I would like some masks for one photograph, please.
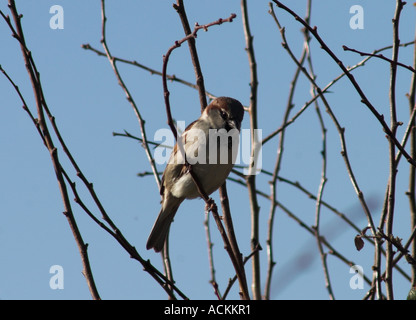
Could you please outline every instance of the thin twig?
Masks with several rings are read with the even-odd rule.
[[[400,15],[403,8],[404,4],[401,0],[396,0],[396,8],[393,20],[393,53],[392,62],[390,66],[390,89],[389,93],[390,105],[390,111],[391,122],[390,124],[391,134],[395,139],[398,125],[396,111],[396,90],[397,66],[399,51],[399,46],[400,42],[399,37],[399,25]],[[396,152],[395,145],[389,134],[390,168],[388,202],[386,220],[386,231],[389,236],[393,234],[393,225],[395,201],[397,168],[395,152]],[[394,299],[393,283],[393,247],[391,242],[388,242],[386,246],[386,275],[385,279],[386,285],[386,291],[387,299],[392,300]]]
[[[137,67],[147,71],[152,75],[162,76],[162,72],[147,66],[134,60],[130,60],[114,56],[113,57],[114,61],[117,62],[123,63]],[[177,82],[194,89],[198,90],[198,86],[195,84],[178,77],[174,75],[166,75],[167,79],[173,82]],[[93,47],[89,44],[82,44],[81,48],[95,52],[98,56],[107,57],[106,53],[99,50]],[[206,96],[211,99],[217,98],[215,95],[207,91],[205,91]]]
[[[301,71],[298,66],[291,81],[290,86],[283,122],[280,128],[282,128],[280,136],[275,165],[271,180],[269,181],[271,192],[270,199],[271,201],[268,222],[267,238],[266,243],[267,243],[268,265],[266,281],[264,291],[264,299],[269,300],[271,287],[273,269],[276,263],[273,256],[273,233],[274,221],[277,205],[277,183],[283,157],[285,136],[285,129],[289,121],[289,115],[294,106],[293,101],[295,91]],[[298,63],[302,66],[307,53],[307,49],[305,45]],[[276,17],[273,9],[273,5],[269,3],[269,12],[278,26],[280,25]],[[310,10],[307,10],[307,17],[310,13]],[[265,139],[262,142],[263,144],[268,141]]]
[[[201,110],[201,114],[207,105],[205,85],[203,76],[195,43],[195,37],[188,38],[188,45],[190,52],[192,62],[194,67],[194,71],[196,78],[196,85],[199,95]],[[177,0],[177,3],[173,5],[174,9],[177,11],[182,22],[182,24],[186,37],[191,33],[191,29],[187,17],[184,4],[183,5],[183,0]]]
[[[400,66],[414,73],[416,73],[416,70],[412,67],[404,64],[397,61],[395,61],[386,57],[382,54],[368,53],[364,52],[354,49],[350,48],[345,45],[342,46],[342,47],[344,51],[349,51],[357,53],[362,56],[367,56],[379,58],[390,63],[391,64],[398,66]]]
[[[258,124],[257,123],[257,90],[258,86],[257,67],[254,50],[253,39],[250,29],[248,14],[247,1],[245,0],[241,0],[242,19],[246,45],[245,49],[248,55],[250,74],[250,104],[249,109],[251,137],[251,159],[256,159],[259,141],[257,135]],[[259,214],[260,208],[257,201],[256,188],[256,175],[251,174],[247,176],[247,184],[250,202],[251,218],[251,246],[252,252],[259,245]],[[252,291],[254,300],[260,300],[261,298],[260,260],[259,252],[256,252],[253,257],[252,262]],[[252,167],[256,161],[253,161],[251,164]]]
[[[319,120],[322,132],[322,152],[321,150],[322,158],[322,170],[321,181],[318,192],[316,203],[316,216],[314,228],[317,242],[325,277],[325,284],[329,294],[330,299],[335,300],[330,279],[327,263],[327,256],[324,252],[323,247],[321,242],[320,229],[320,219],[322,203],[322,198],[325,185],[327,181],[326,173],[327,163],[326,138],[326,130],[320,110],[318,105],[316,105],[316,111],[318,115]],[[312,93],[314,94],[314,89]]]
[[[410,226],[414,231],[412,234],[411,240],[408,244],[413,243],[411,250],[411,253],[414,258],[416,258],[416,242],[415,238],[416,222],[416,168],[412,166],[409,166],[409,188],[406,193],[409,199],[410,218],[411,226]],[[416,122],[414,117],[411,117],[411,122],[409,123],[410,141],[410,155],[414,158],[416,158]],[[416,74],[413,74],[411,80],[410,91],[408,95],[409,108],[412,115],[416,109]],[[411,266],[412,274],[412,287],[416,289],[416,265]],[[413,51],[413,65],[416,69],[416,45]],[[415,41],[416,39],[416,27],[415,29]]]
[[[315,101],[315,107],[322,133],[322,148],[321,152],[322,158],[322,163],[321,180],[316,198],[316,204],[315,223],[314,227],[315,235],[323,269],[325,279],[325,283],[330,299],[334,300],[335,298],[330,279],[330,276],[327,263],[327,255],[324,251],[323,246],[321,242],[320,227],[321,216],[322,200],[324,190],[327,180],[327,132],[318,102],[319,101]],[[310,71],[310,75],[313,80],[316,81],[316,77],[312,63],[309,32],[306,28],[304,30],[305,46],[308,52],[307,59]],[[311,97],[317,96],[315,85],[311,85]],[[311,1],[308,1],[309,7],[311,6]],[[309,23],[307,19],[304,20]]]
[[[386,235],[380,228],[378,234],[382,239],[384,239],[385,240],[393,246],[400,252],[402,256],[405,256],[408,263],[412,265],[416,265],[416,259],[411,256],[408,249],[404,247],[401,243],[402,239],[397,238],[392,235]]]
[[[225,300],[233,285],[237,279],[237,275],[235,275],[229,282],[227,287],[222,298],[222,300]],[[257,251],[262,250],[261,246],[259,244],[259,246],[255,248],[255,250],[251,252],[248,256],[243,259],[243,265],[245,265],[254,255]]]
[[[214,292],[219,300],[221,300],[221,295],[219,291],[218,285],[215,274],[216,274],[214,262],[213,248],[214,244],[212,243],[210,230],[209,225],[209,219],[210,215],[206,214],[204,222],[205,231],[208,250],[208,259],[211,278],[209,282],[213,285],[214,291]]]

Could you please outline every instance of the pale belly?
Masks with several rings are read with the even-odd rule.
[[[197,176],[202,187],[203,187],[206,194],[209,195],[219,188],[224,182],[231,170],[234,164],[199,164],[193,166],[193,171]],[[193,199],[199,197],[200,195],[194,182],[191,175],[187,173],[179,179],[171,190],[172,195],[178,198],[182,198]]]

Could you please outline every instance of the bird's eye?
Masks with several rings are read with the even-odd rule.
[[[220,109],[220,114],[223,119],[226,120],[227,120],[228,116],[227,118],[227,113],[225,111],[221,110]]]

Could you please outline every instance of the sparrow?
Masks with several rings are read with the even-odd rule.
[[[244,114],[244,108],[238,100],[228,97],[220,97],[213,100],[204,110],[200,117],[189,125],[178,140],[174,147],[162,176],[160,192],[162,198],[161,209],[152,229],[146,245],[147,250],[153,249],[157,252],[162,250],[171,224],[180,205],[185,199],[194,199],[200,196],[198,189],[189,171],[189,165],[193,166],[192,170],[204,192],[209,195],[218,189],[225,181],[234,165],[236,159],[239,141],[239,134]]]

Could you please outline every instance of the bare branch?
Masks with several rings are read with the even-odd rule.
[[[382,54],[368,53],[364,52],[354,49],[350,48],[345,45],[344,45],[341,47],[345,50],[343,51],[349,51],[357,53],[361,55],[362,56],[376,57],[383,60],[388,62],[391,64],[398,66],[400,66],[411,71],[411,72],[416,73],[416,70],[412,67],[404,64],[397,61],[395,61],[386,57]]]
[[[242,18],[246,44],[246,51],[248,55],[250,74],[250,104],[249,109],[251,137],[251,158],[255,160],[257,147],[260,142],[256,134],[256,129],[258,129],[257,116],[257,90],[258,86],[257,65],[254,52],[253,39],[250,28],[248,15],[247,0],[241,0]],[[247,185],[249,194],[251,215],[251,246],[252,252],[259,245],[259,213],[260,209],[257,202],[256,187],[256,175],[252,174],[247,176]],[[253,299],[257,300],[261,299],[260,259],[260,258],[257,251],[252,258],[252,285]]]

